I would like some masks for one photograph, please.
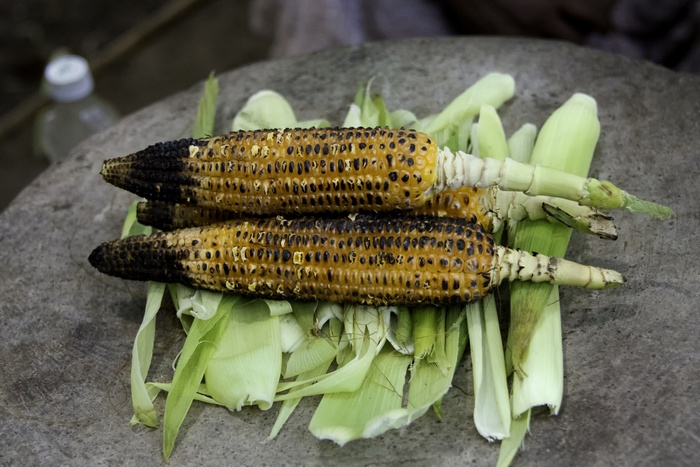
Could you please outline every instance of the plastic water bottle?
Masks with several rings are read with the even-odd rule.
[[[66,158],[72,149],[89,136],[109,127],[118,120],[119,115],[115,108],[94,93],[94,82],[86,60],[82,57],[74,55],[64,55],[53,60],[47,65],[44,74],[49,94],[55,103],[42,114],[38,122],[39,142],[41,152],[53,163],[60,161]]]

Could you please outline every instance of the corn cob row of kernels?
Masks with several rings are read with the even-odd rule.
[[[400,214],[391,216],[358,215],[354,218],[238,219],[226,223],[146,236],[130,237],[101,245],[90,256],[90,263],[102,272],[127,279],[182,283],[197,288],[278,299],[325,300],[337,302],[391,305],[433,304],[442,305],[467,303],[483,297],[504,278],[544,281],[600,288],[623,283],[623,278],[616,272],[578,265],[564,260],[508,250],[494,244],[493,237],[480,226],[455,218],[409,217]]]

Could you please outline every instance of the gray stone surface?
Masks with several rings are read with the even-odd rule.
[[[675,208],[678,217],[669,221],[657,221],[620,212],[616,217],[622,237],[614,243],[575,235],[568,257],[621,270],[629,279],[627,286],[603,292],[562,289],[565,360],[565,405],[559,417],[536,417],[518,465],[629,465],[692,464],[700,453],[700,399],[698,353],[700,281],[697,233],[700,229],[700,193],[695,178],[700,172],[700,79],[634,61],[552,42],[476,38],[408,41],[335,50],[302,58],[259,64],[222,74],[219,129],[222,133],[248,96],[263,87],[282,91],[303,119],[324,115],[339,123],[360,81],[380,76],[389,106],[408,108],[420,116],[436,111],[487,71],[511,72],[517,83],[516,97],[501,110],[507,133],[526,121],[538,124],[575,91],[587,92],[598,100],[602,133],[591,174],[614,180],[631,191]],[[162,431],[130,426],[129,353],[144,307],[145,286],[105,277],[90,268],[85,258],[99,242],[117,237],[127,204],[134,198],[102,182],[98,174],[101,160],[139,149],[153,142],[188,136],[201,88],[196,87],[129,116],[116,127],[78,147],[72,159],[47,171],[23,192],[0,218],[0,465],[86,465],[159,464],[161,457]],[[498,448],[480,438],[473,427],[471,377],[466,362],[459,370],[455,384],[465,390],[452,390],[443,402],[444,420],[440,422],[430,413],[407,428],[342,447],[313,438],[306,429],[315,404],[305,401],[276,440],[265,441],[277,412],[248,409],[232,414],[220,408],[195,404],[187,417],[170,464],[175,465],[380,464],[403,465],[494,465]],[[174,317],[164,312],[159,318],[153,377],[166,379],[182,337]]]

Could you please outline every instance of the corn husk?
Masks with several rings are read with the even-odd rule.
[[[563,397],[563,358],[559,298],[557,286],[517,282],[511,285],[511,322],[508,340],[508,366],[514,370],[512,390],[512,411],[514,419],[510,438],[503,441],[499,454],[498,466],[508,466],[522,445],[525,434],[529,428],[532,407],[544,405],[554,414],[558,413]],[[584,176],[588,172],[600,131],[595,100],[583,94],[575,94],[549,117],[538,136],[530,162],[543,164]],[[563,257],[571,235],[571,228],[542,221],[530,221],[526,220],[510,227],[509,236],[514,247]],[[525,156],[530,142],[526,141],[521,157]]]
[[[233,119],[232,126],[232,131],[241,130],[252,130],[276,128],[290,128],[297,127],[301,128],[322,127],[330,126],[326,119],[297,120],[296,116],[291,106],[285,98],[275,91],[267,90],[262,90],[252,95]]]

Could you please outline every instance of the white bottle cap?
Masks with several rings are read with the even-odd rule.
[[[52,60],[46,67],[44,75],[49,85],[49,93],[53,99],[59,102],[70,102],[79,100],[87,96],[92,92],[94,85],[87,61],[82,57],[74,55],[65,55]]]

